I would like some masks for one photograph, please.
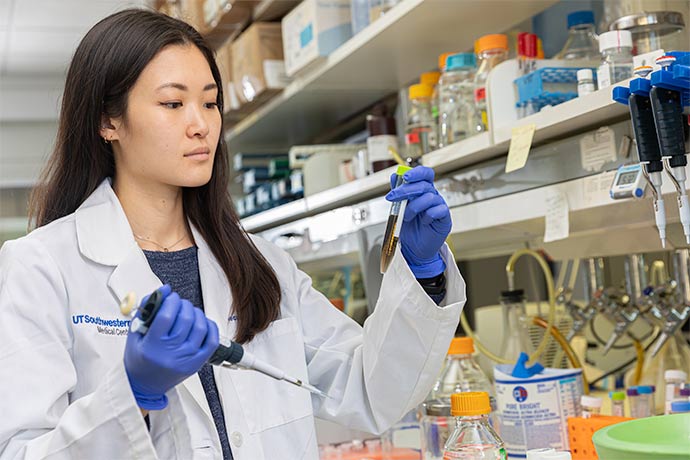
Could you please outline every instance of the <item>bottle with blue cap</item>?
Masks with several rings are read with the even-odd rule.
[[[476,70],[476,59],[474,53],[459,53],[448,56],[446,60],[446,66],[438,84],[439,89],[438,146],[443,147],[466,138],[474,134],[475,128],[480,121],[474,105],[473,83]]]
[[[595,68],[600,60],[600,56],[598,40],[595,30],[594,13],[591,11],[579,11],[568,14],[567,18],[568,30],[568,37],[563,48],[554,58],[564,60],[578,60],[587,61],[582,64],[590,65]]]

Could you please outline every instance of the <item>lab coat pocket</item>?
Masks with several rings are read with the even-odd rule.
[[[233,371],[232,379],[238,391],[242,408],[250,431],[256,433],[278,426],[283,425],[312,414],[310,393],[287,382],[276,380],[255,371]],[[296,319],[290,317],[275,321],[263,332],[259,334],[244,347],[258,358],[282,370],[287,374],[303,381],[307,381],[307,371],[303,340]]]

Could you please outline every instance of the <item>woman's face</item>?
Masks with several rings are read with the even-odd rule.
[[[207,61],[201,51],[193,45],[173,45],[165,48],[145,67],[129,94],[126,117],[113,119],[101,135],[112,140],[116,166],[116,175],[136,181],[146,181],[180,187],[197,187],[206,184],[211,177],[215,153],[221,130],[221,116],[217,104],[217,87]]]

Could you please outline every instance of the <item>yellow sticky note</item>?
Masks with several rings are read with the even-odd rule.
[[[507,159],[505,172],[508,173],[521,169],[526,165],[536,127],[535,123],[529,125],[512,128],[511,142]]]

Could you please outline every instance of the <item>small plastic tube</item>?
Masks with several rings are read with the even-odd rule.
[[[638,417],[648,417],[654,414],[652,413],[654,405],[654,396],[655,388],[652,386],[638,386],[637,389],[639,395],[637,400],[638,410]]]
[[[600,415],[602,404],[602,399],[597,397],[582,395],[581,397],[582,413],[582,418],[589,418]]]
[[[614,416],[623,417],[624,415],[625,392],[620,391],[618,392],[610,392],[609,395],[611,399],[611,415]]]
[[[630,413],[632,418],[639,418],[638,412],[639,410],[637,402],[639,398],[639,394],[637,388],[638,387],[631,387],[626,390],[626,394],[629,402]]]
[[[665,370],[664,376],[666,385],[665,388],[665,414],[671,413],[671,403],[680,397],[680,391],[687,379],[687,373],[681,370],[672,369],[674,370]]]

